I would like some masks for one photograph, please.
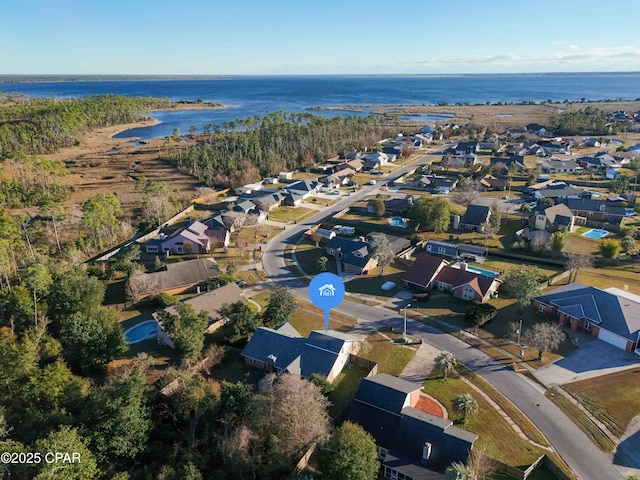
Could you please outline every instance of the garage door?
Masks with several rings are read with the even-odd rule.
[[[608,331],[603,329],[600,329],[598,336],[599,339],[604,341],[621,349],[626,350],[627,343],[627,339],[626,339]]]

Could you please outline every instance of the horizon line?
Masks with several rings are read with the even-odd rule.
[[[0,73],[0,82],[4,78],[62,78],[85,77],[100,77],[105,78],[114,77],[161,78],[220,78],[243,77],[367,77],[449,77],[472,76],[533,76],[556,75],[619,75],[640,74],[640,69],[624,71],[582,71],[578,72],[570,71],[526,72],[459,73],[268,73],[236,74],[155,74],[133,73],[17,73]]]

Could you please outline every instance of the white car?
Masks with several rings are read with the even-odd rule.
[[[370,180],[368,183],[368,185],[374,185],[378,182],[375,180]]]

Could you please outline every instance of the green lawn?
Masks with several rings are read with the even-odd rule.
[[[360,356],[375,361],[378,365],[378,373],[387,373],[394,376],[398,376],[407,364],[415,354],[415,350],[411,348],[395,344],[388,340],[378,333],[372,333],[367,339],[373,348],[367,353],[360,353]]]
[[[358,388],[362,379],[369,373],[367,368],[351,364],[344,369],[333,382],[334,390],[330,393],[329,398],[331,405],[329,408],[329,413],[332,418],[341,412],[354,395]]]
[[[263,374],[263,373],[246,365],[239,355],[235,355],[230,358],[225,359],[222,363],[214,367],[210,373],[210,377],[218,381],[225,381],[234,383],[242,381],[243,382],[257,385],[257,381]]]
[[[317,210],[300,207],[282,207],[268,214],[269,220],[278,222],[287,223],[304,220],[307,217],[317,212]]]
[[[328,255],[323,247],[316,247],[314,243],[308,240],[305,240],[296,246],[296,259],[301,268],[309,275],[314,275],[320,272],[317,267],[316,263],[318,259],[324,256],[328,259],[326,272],[337,273],[336,265],[336,261],[332,256]]]
[[[320,197],[309,197],[309,198],[305,200],[305,202],[311,203],[322,206],[327,206],[334,203],[336,201],[335,199],[331,199]],[[340,199],[340,197],[336,195],[336,198]]]
[[[640,413],[640,368],[634,368],[624,371],[610,374],[565,385],[563,388],[581,400],[582,404],[595,416],[606,425],[615,434],[619,436],[623,434],[632,418]]]
[[[458,426],[479,435],[476,446],[484,451],[486,455],[516,467],[525,468],[539,457],[543,451],[520,438],[513,429],[504,419],[487,401],[468,385],[458,378],[450,378],[445,381],[440,377],[431,377],[424,382],[424,391],[438,400],[450,411],[450,418],[456,418],[452,410],[452,401],[456,396],[469,393],[476,399],[480,410],[477,415],[467,420],[466,424]]]
[[[402,278],[406,271],[407,267],[400,264],[394,264],[385,268],[383,276],[379,276],[380,267],[376,267],[371,274],[358,276],[356,279],[352,280],[345,285],[347,292],[364,294],[385,297],[393,297],[402,287]],[[384,291],[380,288],[386,281],[391,281],[396,283],[396,287],[388,291]]]
[[[556,391],[556,387],[548,389],[544,394],[548,398],[559,408],[602,450],[606,452],[611,452],[615,447],[615,443],[585,414],[567,398]]]
[[[640,294],[640,265],[626,265],[619,267],[613,267],[598,269],[592,269],[578,272],[577,281],[581,283],[603,289],[611,287],[616,287],[624,290],[627,285],[629,291],[636,294]]]
[[[299,306],[297,310],[292,314],[290,323],[301,335],[306,337],[313,330],[323,330],[325,327],[323,311],[316,307],[310,303],[298,300]],[[332,311],[329,320],[329,329],[347,333],[357,322],[355,318]]]

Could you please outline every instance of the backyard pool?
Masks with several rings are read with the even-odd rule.
[[[408,224],[408,222],[404,219],[400,217],[393,217],[389,218],[389,224],[394,227],[405,228],[407,228]]]
[[[138,324],[128,329],[124,332],[125,340],[127,344],[132,344],[140,342],[157,336],[159,327],[156,320],[149,320]]]
[[[636,215],[636,213],[634,209],[629,208],[625,208],[625,216],[632,216]]]
[[[599,229],[592,229],[582,234],[584,236],[588,238],[596,239],[600,239],[606,236],[609,232],[605,230]]]
[[[469,271],[476,273],[481,274],[488,277],[499,277],[500,273],[493,271],[488,270],[478,267],[467,265],[466,270]],[[455,265],[458,268],[460,268],[460,262]]]

